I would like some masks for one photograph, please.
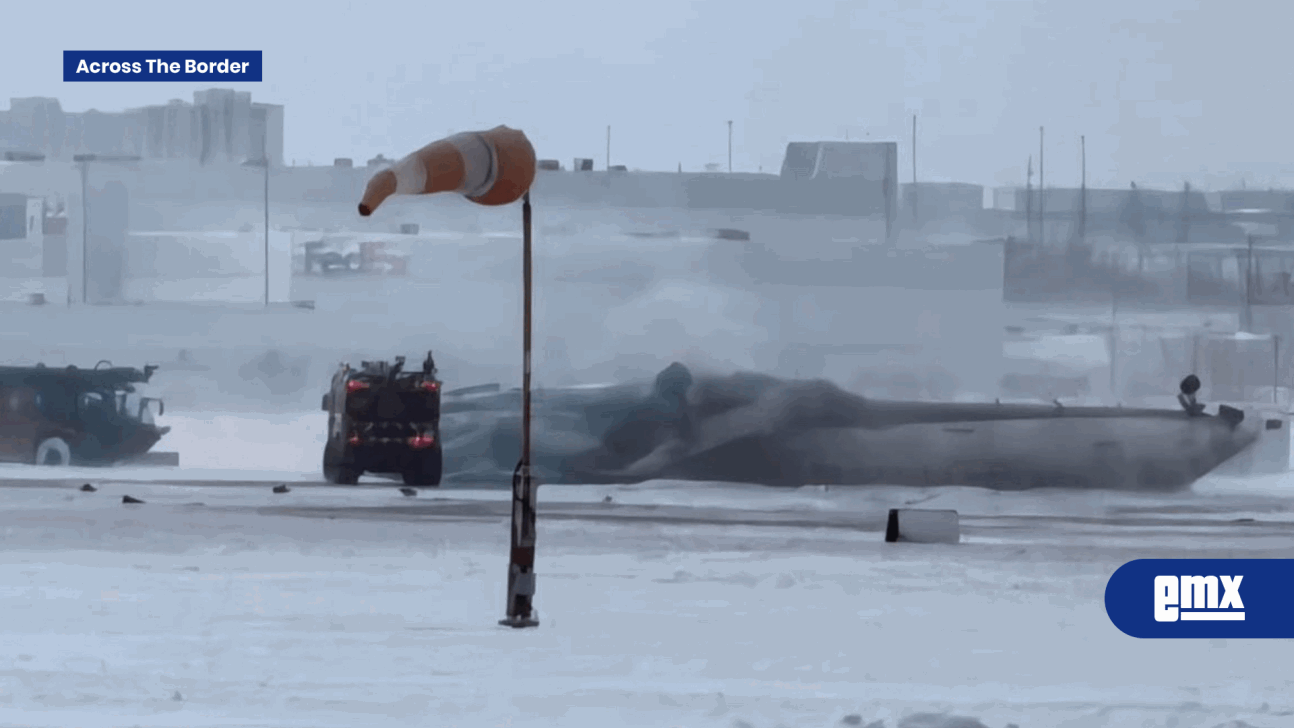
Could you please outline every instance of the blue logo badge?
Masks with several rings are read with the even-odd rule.
[[[1294,596],[1294,559],[1166,559],[1162,560],[1135,560],[1120,567],[1110,578],[1105,593],[1106,612],[1116,627],[1129,636],[1140,638],[1222,639],[1227,638],[1294,638],[1294,621],[1291,612]]]
[[[262,82],[262,51],[76,51],[66,50],[63,59],[63,82]]]

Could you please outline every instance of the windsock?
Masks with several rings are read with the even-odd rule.
[[[479,204],[492,206],[508,204],[520,199],[532,186],[536,173],[536,156],[533,147],[523,132],[502,125],[486,131],[461,133],[432,143],[405,157],[390,168],[380,172],[370,180],[358,208],[361,216],[370,216],[384,200],[392,195],[456,192]]]

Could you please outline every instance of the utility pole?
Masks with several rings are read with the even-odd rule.
[[[1032,163],[1032,156],[1030,155],[1028,161],[1027,168],[1026,195],[1025,199],[1026,213],[1026,238],[1031,244],[1033,241],[1033,230],[1032,226],[1033,220],[1033,197],[1032,178],[1033,174]]]
[[[1118,302],[1118,289],[1117,278],[1112,282],[1111,289],[1112,296],[1111,303],[1110,351],[1109,376],[1109,384],[1113,401],[1118,404],[1119,398],[1117,388],[1116,358],[1118,354],[1120,341],[1117,322]]]
[[[82,305],[88,305],[88,179],[88,166],[91,156],[86,154],[80,161],[83,229],[82,250]]]
[[[727,123],[728,127],[728,171],[730,175],[733,172],[732,155],[732,141],[733,121],[729,120]]]
[[[268,126],[262,140],[262,161],[264,165],[264,251],[265,269],[264,292],[264,305],[268,309],[270,302],[270,231],[269,208],[269,188],[270,162],[267,151]]]
[[[1085,159],[1085,136],[1080,136],[1081,158],[1081,178],[1080,203],[1079,238],[1082,243],[1086,242],[1085,236],[1087,208],[1086,174]]]
[[[1046,215],[1045,192],[1044,149],[1044,128],[1040,125],[1039,166],[1039,198],[1040,244],[1045,245],[1046,241]]]
[[[1254,237],[1251,233],[1247,238],[1247,251],[1246,272],[1244,290],[1244,304],[1242,320],[1242,331],[1249,333],[1253,333],[1252,307],[1253,303],[1252,296],[1254,264]]]
[[[608,172],[610,172],[611,164],[611,126],[608,124],[606,135],[606,167]]]
[[[1272,400],[1273,404],[1278,404],[1278,399],[1277,395],[1279,387],[1280,377],[1280,360],[1279,353],[1280,337],[1274,334],[1272,338],[1273,342],[1274,362],[1273,391]]]
[[[886,170],[882,185],[882,189],[885,208],[885,236],[886,244],[891,244],[895,242],[895,225],[898,212],[897,195],[897,190],[900,186],[897,179],[897,146],[894,150],[894,157],[890,159],[887,149]],[[888,175],[889,161],[894,161],[896,173],[894,177]]]
[[[913,113],[912,122],[912,197],[913,217],[914,223],[919,222],[918,210],[917,169],[917,115]]]

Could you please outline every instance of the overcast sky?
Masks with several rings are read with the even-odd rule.
[[[605,165],[606,126],[612,126],[611,162],[645,170],[701,169],[707,163],[727,164],[727,120],[733,120],[733,164],[738,171],[778,170],[787,140],[849,139],[898,140],[903,180],[911,177],[911,113],[918,113],[918,178],[1009,184],[1022,181],[1027,158],[1038,153],[1038,127],[1045,124],[1047,185],[1078,184],[1078,136],[1087,135],[1089,185],[1126,187],[1129,181],[1162,186],[1231,186],[1246,174],[1250,186],[1294,181],[1288,154],[1291,115],[1288,37],[1294,3],[1277,0],[1102,0],[1010,1],[652,0],[566,0],[435,3],[424,0],[353,1],[76,2],[53,7],[30,2],[5,7],[7,34],[0,48],[8,96],[57,96],[67,111],[120,109],[191,96],[199,84],[61,82],[63,49],[264,50],[264,83],[236,85],[258,100],[286,105],[286,159],[324,164],[336,157],[398,156],[453,131],[507,124],[525,130],[544,158],[592,157]]]

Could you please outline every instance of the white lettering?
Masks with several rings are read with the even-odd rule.
[[[1157,622],[1194,621],[1245,621],[1244,605],[1239,594],[1239,588],[1244,576],[1211,576],[1183,575],[1179,577],[1163,575],[1155,577],[1154,614]],[[1219,601],[1219,582],[1222,588],[1222,597]]]
[[[1244,605],[1239,594],[1239,590],[1243,575],[1236,576],[1220,576],[1224,592],[1220,608],[1224,608],[1244,609]]]
[[[77,66],[76,73],[90,73],[86,60],[82,59]]]
[[[1181,577],[1181,586],[1180,605],[1182,609],[1218,609],[1218,579],[1214,576],[1185,576]]]
[[[226,59],[219,62],[201,62],[191,59],[185,59],[183,66],[183,72],[189,74],[233,74],[246,72],[251,63],[233,61]],[[181,73],[181,65],[178,61],[170,64],[170,73]],[[157,60],[158,72],[167,72],[167,63]]]
[[[1157,576],[1154,581],[1155,596],[1154,601],[1154,610],[1155,620],[1159,622],[1174,622],[1178,620],[1178,609],[1174,606],[1178,604],[1179,586],[1177,576]]]

